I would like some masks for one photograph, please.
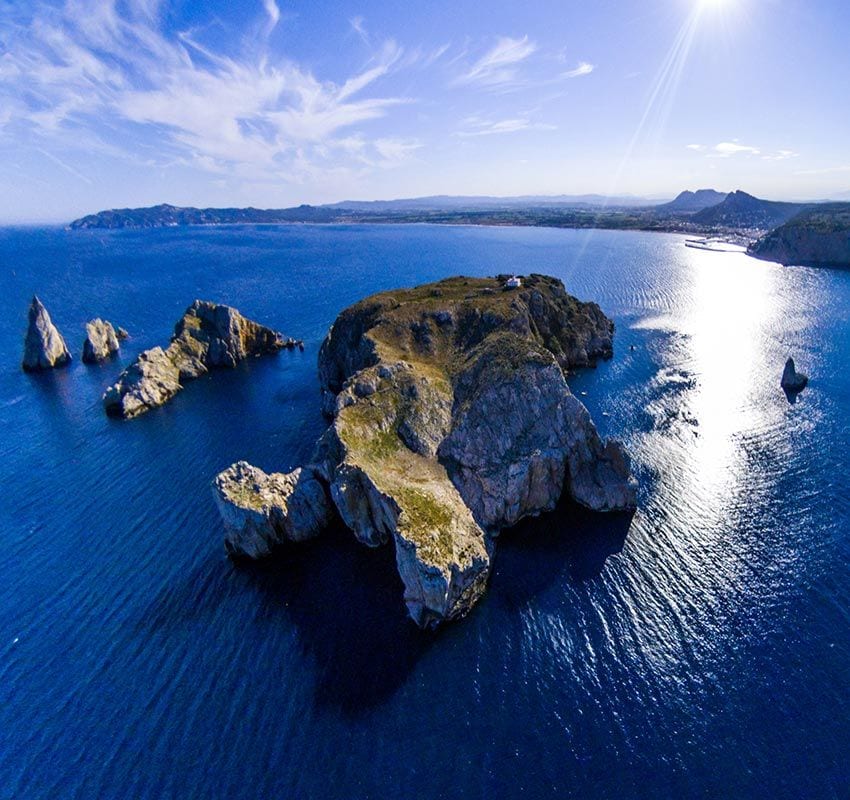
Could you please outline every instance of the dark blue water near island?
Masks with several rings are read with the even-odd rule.
[[[850,272],[781,267],[734,254],[688,250],[679,236],[613,232],[427,227],[292,226],[177,229],[131,232],[0,229],[0,798],[618,798],[848,798],[850,785]],[[216,472],[242,457],[268,470],[287,470],[305,460],[324,424],[319,412],[315,356],[327,328],[342,308],[370,292],[457,274],[550,272],[582,299],[594,299],[617,323],[614,359],[569,378],[604,433],[625,439],[641,482],[640,507],[633,519],[592,515],[568,506],[502,535],[487,596],[467,619],[433,634],[421,634],[405,617],[391,549],[368,550],[337,529],[261,568],[237,568],[226,559],[209,484]],[[166,342],[176,320],[195,297],[223,302],[306,343],[305,352],[285,352],[198,380],[167,406],[128,423],[105,418],[99,395],[139,350]],[[27,303],[37,291],[76,356],[70,369],[30,377],[19,370]],[[106,317],[132,333],[119,361],[91,368],[79,362],[85,320]],[[792,405],[778,386],[787,355],[812,379]]]

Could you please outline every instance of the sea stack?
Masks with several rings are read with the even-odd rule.
[[[180,391],[186,383],[205,374],[214,368],[233,367],[247,357],[273,353],[285,348],[295,348],[300,342],[284,338],[280,333],[244,317],[235,308],[196,299],[177,323],[168,348],[156,347],[141,353],[136,360],[119,376],[118,381],[105,392],[103,399],[106,414],[126,419],[135,417],[163,404]]]
[[[808,376],[802,373],[797,372],[793,358],[789,357],[786,362],[781,379],[781,385],[784,390],[789,393],[797,393],[801,391],[805,388],[808,382]]]
[[[569,370],[612,356],[613,324],[594,303],[583,303],[567,294],[560,280],[529,274],[510,291],[503,291],[507,278],[450,278],[439,283],[373,295],[340,313],[319,351],[319,374],[324,410],[332,422],[318,443],[309,468],[325,487],[339,516],[360,542],[369,546],[393,545],[410,617],[421,627],[431,627],[465,615],[485,592],[496,536],[523,518],[554,510],[563,492],[582,505],[598,511],[630,510],[636,506],[636,487],[627,453],[618,441],[602,441],[585,407],[570,391],[566,378]],[[219,489],[231,481],[224,472],[215,485],[229,539],[240,526],[238,508]]]
[[[302,541],[318,536],[331,520],[333,515],[331,502],[323,485],[310,467],[299,468],[287,474],[275,473],[269,474],[241,460],[218,475],[214,482],[214,495],[226,528],[225,547],[228,555],[255,559],[270,555],[276,546],[285,541]]]
[[[120,348],[119,339],[114,328],[110,322],[98,318],[86,323],[86,338],[83,345],[82,362],[90,364],[99,363],[117,354]]]
[[[33,296],[28,314],[28,327],[25,339],[22,367],[24,371],[31,372],[45,370],[68,365],[71,361],[71,356],[64,339],[52,321],[48,312],[37,296]]]

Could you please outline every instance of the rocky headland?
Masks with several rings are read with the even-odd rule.
[[[28,313],[28,328],[25,336],[22,366],[24,371],[33,372],[65,366],[71,363],[71,356],[64,339],[52,321],[48,312],[37,296],[33,296]]]
[[[104,394],[103,401],[106,412],[111,416],[133,418],[164,404],[182,389],[184,385],[216,368],[233,367],[247,357],[274,353],[282,349],[296,347],[300,343],[243,316],[235,308],[196,299],[177,323],[170,343],[167,348],[155,347],[141,353]]]
[[[806,210],[791,220],[771,231],[752,245],[748,253],[758,258],[787,265],[808,266],[831,266],[850,267],[850,204],[823,204]]]
[[[118,354],[120,347],[119,337],[111,322],[97,318],[86,323],[86,337],[83,344],[82,362],[90,364],[100,363]]]
[[[319,369],[323,410],[332,422],[318,443],[311,465],[287,475],[267,475],[241,462],[219,475],[213,486],[225,522],[229,553],[253,557],[271,552],[275,542],[315,535],[333,510],[364,544],[375,546],[393,543],[409,614],[419,626],[430,627],[465,614],[484,593],[496,535],[524,517],[552,510],[564,492],[580,504],[602,512],[635,508],[636,488],[627,454],[617,441],[602,441],[584,405],[568,390],[567,371],[612,356],[613,325],[596,304],[579,302],[554,278],[531,274],[510,290],[507,278],[453,278],[433,284],[371,296],[340,313],[320,350]]]

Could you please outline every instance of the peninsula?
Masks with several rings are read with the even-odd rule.
[[[365,299],[339,314],[320,350],[319,369],[323,411],[332,422],[315,447],[311,463],[288,474],[267,474],[241,461],[216,477],[213,490],[226,526],[226,547],[233,556],[259,557],[271,554],[277,543],[317,536],[329,518],[337,514],[360,542],[370,546],[393,544],[409,614],[420,627],[431,627],[462,616],[483,596],[497,534],[525,517],[552,510],[564,491],[577,502],[597,511],[630,510],[636,506],[636,481],[631,477],[629,457],[620,442],[602,440],[583,404],[571,393],[566,380],[569,371],[612,356],[614,326],[595,303],[583,303],[568,295],[561,281],[540,274],[525,277],[453,278],[420,287],[386,292]]]

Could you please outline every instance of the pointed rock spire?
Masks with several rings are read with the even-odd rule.
[[[52,321],[48,312],[37,296],[33,296],[28,315],[28,327],[25,339],[22,367],[27,372],[43,370],[68,365],[72,359],[64,339]]]

